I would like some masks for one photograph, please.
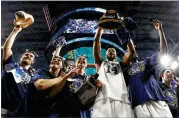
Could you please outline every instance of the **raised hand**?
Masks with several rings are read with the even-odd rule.
[[[75,66],[71,64],[67,66],[66,71],[67,73],[71,71],[70,70],[74,69],[75,67]]]
[[[68,73],[68,77],[71,77],[77,75],[79,72],[79,68],[74,68]]]
[[[158,20],[153,20],[153,22],[152,23],[157,30],[161,30],[162,28],[162,22]]]
[[[16,31],[20,32],[22,30],[22,26],[21,25],[18,25],[14,26],[13,30]]]

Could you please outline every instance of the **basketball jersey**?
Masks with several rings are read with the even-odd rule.
[[[96,101],[102,99],[110,98],[116,100],[120,100],[127,103],[130,103],[128,97],[128,93],[126,85],[123,74],[122,70],[119,63],[117,62],[113,62],[110,61],[106,62],[102,62],[102,63],[98,71],[99,77],[98,75],[98,79],[102,82],[103,86],[100,90],[96,98]]]

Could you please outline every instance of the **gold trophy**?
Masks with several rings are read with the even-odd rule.
[[[101,17],[98,23],[98,26],[104,29],[108,30],[112,30],[121,28],[124,24],[123,23],[123,18],[119,16],[119,14],[114,10],[107,10],[105,14]]]
[[[34,23],[34,19],[32,15],[28,14],[23,11],[17,11],[15,14],[14,25],[17,26],[22,26],[20,27],[25,28],[29,26]]]

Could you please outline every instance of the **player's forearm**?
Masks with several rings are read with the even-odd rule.
[[[95,35],[94,40],[94,41],[98,41],[99,42],[101,38],[103,31],[103,29],[102,28],[98,28]]]
[[[8,59],[11,54],[12,56],[12,49],[11,49],[14,43],[16,37],[19,32],[20,31],[14,30],[13,30],[6,40],[3,46],[3,59],[4,61]]]
[[[95,62],[101,61],[101,45],[100,41],[103,31],[101,28],[98,28],[94,38],[93,49],[94,59],[95,57]]]
[[[67,79],[69,78],[69,77],[68,73],[67,75],[63,76],[58,83],[55,84],[52,89],[50,95],[51,97],[55,96],[61,91],[65,84]]]
[[[135,48],[132,40],[130,39],[129,39],[127,47],[128,47],[128,51],[127,54],[128,52],[127,56],[126,60],[125,60],[127,64],[129,64],[133,58],[135,53]]]
[[[161,29],[159,29],[158,33],[159,31],[160,40],[160,52],[163,53],[167,53],[168,50],[166,38],[162,27]]]
[[[94,41],[93,48],[93,52],[95,60],[96,61],[98,61],[100,59],[101,53],[101,43],[98,41]]]
[[[16,37],[19,32],[20,31],[15,30],[14,29],[6,40],[3,46],[4,49],[7,48],[11,49]]]
[[[128,50],[123,57],[122,62],[124,65],[129,65],[132,60],[135,53],[135,50],[134,45],[131,39],[128,41],[128,46],[127,44]]]
[[[96,68],[95,64],[87,64],[87,68]]]
[[[61,77],[56,77],[58,78],[48,79],[39,79],[34,82],[35,86],[38,90],[44,90],[48,89],[52,87],[60,81]]]
[[[128,46],[129,51],[132,56],[134,55],[135,49],[132,39],[129,39],[128,43],[127,47]]]

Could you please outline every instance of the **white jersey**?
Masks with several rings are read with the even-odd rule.
[[[102,62],[102,63],[98,71],[99,77],[98,75],[98,79],[102,82],[103,86],[99,92],[96,98],[96,101],[102,99],[111,98],[117,100],[124,101],[122,102],[130,103],[128,97],[128,93],[122,70],[119,63],[117,62],[113,62],[107,61],[109,62]]]

